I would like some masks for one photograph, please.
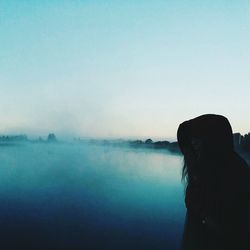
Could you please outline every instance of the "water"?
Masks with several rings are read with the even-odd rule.
[[[13,146],[0,146],[0,221],[1,249],[94,249],[137,249],[168,249],[173,250],[179,248],[183,229],[184,215],[183,187],[180,181],[182,160],[180,156],[171,154],[167,151],[135,149],[127,147],[116,147],[87,144],[33,144],[29,143]]]

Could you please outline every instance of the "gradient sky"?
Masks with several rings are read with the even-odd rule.
[[[178,124],[183,121],[205,113],[224,114],[230,121],[234,130],[243,133],[250,132],[250,1],[210,0],[197,1],[159,0],[150,1],[134,0],[109,1],[51,0],[36,1],[28,0],[0,0],[0,133],[25,133],[33,135],[45,135],[52,131],[60,135],[74,135],[94,137],[146,137],[175,138]]]

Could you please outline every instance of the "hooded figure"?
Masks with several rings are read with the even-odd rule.
[[[234,150],[232,129],[228,120],[223,116],[211,114],[207,114],[184,122],[178,128],[177,136],[180,149],[184,156],[184,163],[182,177],[186,184],[185,202],[187,210],[185,226],[182,245],[182,250],[224,250],[233,249],[235,250],[250,249],[250,169],[245,162]]]

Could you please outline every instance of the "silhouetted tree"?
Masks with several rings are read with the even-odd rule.
[[[147,144],[149,144],[153,143],[152,139],[148,139],[144,142]]]
[[[54,133],[50,133],[48,136],[47,141],[49,142],[53,142],[57,141],[56,137]]]

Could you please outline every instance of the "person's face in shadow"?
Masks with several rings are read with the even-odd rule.
[[[194,138],[191,138],[189,152],[188,151],[189,157],[188,155],[190,172],[193,180],[196,181],[201,175],[203,171],[202,167],[203,167],[202,161],[203,159],[203,144],[201,139],[196,137],[192,137]]]
[[[196,162],[197,161],[199,161],[201,159],[202,155],[202,140],[200,138],[196,138],[194,137],[192,138],[191,139],[191,144],[192,150],[194,154]]]

